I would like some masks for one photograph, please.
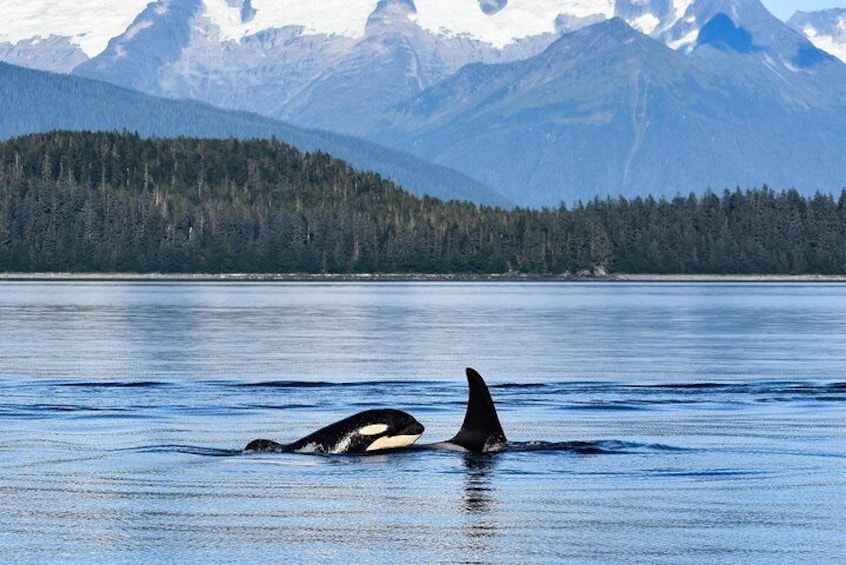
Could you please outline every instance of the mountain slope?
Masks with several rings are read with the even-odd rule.
[[[779,188],[794,186],[807,190],[838,190],[846,178],[846,138],[846,104],[837,94],[846,86],[846,67],[818,51],[792,31],[797,43],[780,53],[765,49],[766,35],[746,35],[725,13],[706,24],[690,56],[674,51],[633,30],[620,19],[607,21],[564,36],[541,54],[529,60],[501,65],[471,65],[386,116],[372,138],[403,148],[429,160],[455,168],[496,187],[519,204],[549,205],[602,194],[665,194],[768,183]]]
[[[76,130],[132,130],[144,135],[169,136],[261,138],[273,137],[306,151],[320,150],[346,160],[359,169],[375,171],[402,184],[414,193],[500,204],[506,203],[500,196],[462,175],[441,167],[433,166],[401,152],[380,147],[372,143],[331,133],[305,130],[252,114],[224,111],[197,102],[164,100],[96,81],[26,69],[0,63],[0,139],[31,133],[57,129]]]

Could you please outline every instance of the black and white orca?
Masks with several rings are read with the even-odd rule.
[[[320,429],[290,444],[282,444],[266,439],[257,439],[250,442],[245,448],[244,452],[288,452],[342,454],[355,454],[370,453],[409,447],[423,434],[424,426],[408,413],[394,409],[375,409],[361,412]]]
[[[457,434],[449,440],[430,444],[413,445],[424,431],[424,426],[408,413],[394,409],[381,409],[364,411],[325,427],[290,444],[282,444],[268,439],[255,439],[245,447],[245,452],[287,452],[345,454],[357,454],[377,452],[429,449],[482,453],[503,452],[508,446],[508,441],[500,423],[496,409],[485,381],[477,371],[468,367],[466,371],[469,392],[464,420]]]
[[[554,442],[544,441],[512,442],[507,439],[488,388],[482,376],[472,368],[467,368],[468,398],[464,420],[457,434],[447,441],[425,444],[415,444],[424,431],[424,426],[408,413],[393,409],[367,410],[325,427],[291,444],[282,444],[266,439],[252,440],[243,452],[292,452],[342,454],[397,453],[427,450],[447,450],[476,454],[497,453],[505,451],[532,452],[568,452],[590,455],[627,452],[635,450],[673,450],[677,448],[655,444],[643,445],[617,441],[576,441]]]
[[[468,367],[466,373],[469,390],[467,407],[463,423],[459,431],[452,439],[442,442],[414,446],[418,449],[440,449],[479,453],[487,453],[503,451],[507,448],[508,442],[499,420],[495,406],[487,386],[481,375],[473,369]]]

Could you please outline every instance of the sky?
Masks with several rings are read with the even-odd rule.
[[[762,0],[762,2],[771,12],[782,20],[786,20],[795,12],[799,10],[804,11],[813,11],[836,7],[846,7],[846,0]]]

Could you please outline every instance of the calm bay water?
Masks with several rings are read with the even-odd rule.
[[[346,562],[821,563],[846,563],[846,285],[834,284],[258,283],[1,282],[0,293],[0,561],[20,563]],[[585,442],[570,448],[476,456],[428,451],[377,456],[242,455],[239,449],[256,436],[291,441],[340,418],[368,408],[393,407],[409,411],[427,427],[423,442],[450,438],[461,424],[466,396],[463,367],[473,366],[486,377],[510,441]]]

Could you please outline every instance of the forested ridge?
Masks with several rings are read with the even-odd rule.
[[[501,209],[413,196],[375,174],[358,172],[323,153],[303,153],[275,140],[146,139],[131,133],[54,132],[15,138],[0,145],[0,271],[147,272],[176,273],[524,273],[553,274],[586,272],[681,274],[846,274],[846,191],[806,197],[793,190],[776,192],[767,187],[664,198],[602,199],[548,210]]]

